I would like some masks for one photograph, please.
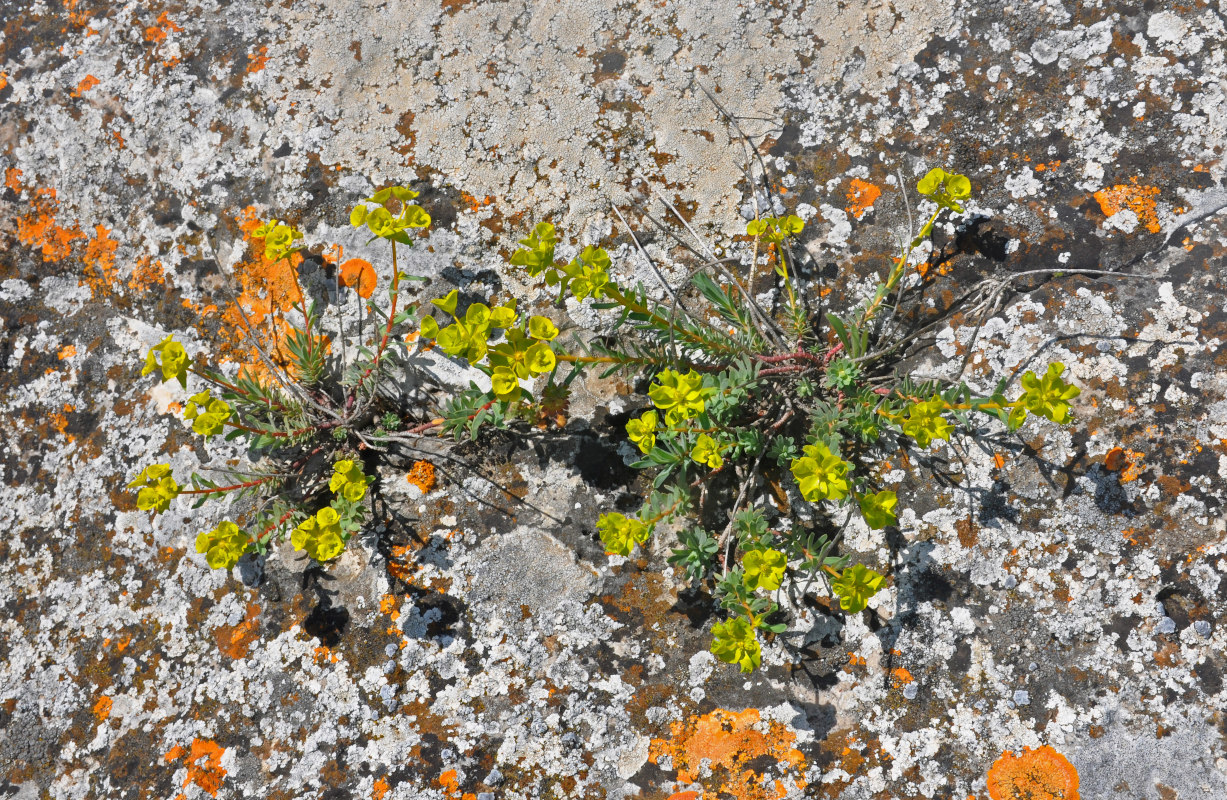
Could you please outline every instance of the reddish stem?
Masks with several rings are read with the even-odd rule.
[[[398,297],[399,273],[396,255],[396,242],[392,240],[392,258],[394,272],[391,289],[392,300],[384,333],[370,366],[360,377],[353,390],[352,396],[356,396],[368,376],[377,369],[380,360],[389,340],[396,312]]]
[[[204,489],[182,490],[179,494],[183,495],[208,494],[224,492],[256,486],[271,480],[271,476],[260,479],[223,487],[213,487]]]

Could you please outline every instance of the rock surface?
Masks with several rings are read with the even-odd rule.
[[[704,0],[650,2],[218,3],[10,0],[0,33],[0,364],[0,493],[0,789],[6,797],[531,798],[988,798],[988,770],[1006,752],[1049,745],[1074,765],[1083,797],[1171,800],[1226,797],[1227,423],[1227,163],[1227,4],[1034,0],[756,3]],[[181,505],[152,521],[121,487],[145,464],[167,460],[179,474],[243,458],[240,450],[194,437],[174,412],[187,395],[138,376],[144,351],[172,331],[197,355],[232,370],[244,356],[234,295],[258,318],[267,315],[280,278],[245,249],[257,219],[289,216],[317,251],[302,267],[310,292],[335,305],[328,258],[366,256],[386,281],[392,266],[346,224],[349,206],[377,185],[415,181],[436,224],[403,268],[475,297],[547,298],[504,258],[533,222],[551,218],[568,237],[559,252],[603,240],[621,278],[654,281],[610,210],[674,203],[714,245],[729,248],[755,203],[804,216],[811,278],[854,303],[886,266],[912,212],[898,189],[937,164],[968,173],[978,191],[966,214],[939,228],[929,266],[935,310],[986,278],[1011,279],[1002,307],[976,334],[976,315],[953,313],[915,369],[977,383],[1061,360],[1082,388],[1072,428],[1030,422],[1020,437],[943,450],[888,469],[906,508],[897,533],[854,531],[850,547],[893,577],[865,615],[842,617],[806,607],[748,680],[707,653],[713,607],[664,568],[667,540],[632,561],[605,556],[592,527],[599,510],[635,502],[612,419],[643,401],[612,381],[581,386],[565,436],[471,453],[484,469],[451,475],[424,498],[394,469],[381,475],[398,522],[366,533],[333,568],[309,569],[288,547],[228,575],[208,570],[191,543],[227,509]],[[703,89],[735,115],[772,174],[779,198],[754,195],[742,176],[747,151]],[[671,281],[685,275],[686,256],[662,237],[648,245]],[[572,320],[591,329],[606,322],[573,305]]]

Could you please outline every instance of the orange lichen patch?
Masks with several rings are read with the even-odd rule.
[[[188,774],[183,783],[184,788],[190,783],[194,783],[204,791],[215,797],[227,772],[220,763],[224,748],[211,741],[194,738],[188,758]],[[204,764],[199,762],[204,758]]]
[[[343,286],[354,288],[360,297],[368,300],[374,291],[377,279],[374,269],[370,263],[362,259],[354,258],[346,261],[340,265],[339,279]]]
[[[1077,771],[1067,759],[1048,745],[1034,750],[1027,748],[1017,757],[1006,751],[991,767],[987,776],[988,794],[992,800],[1079,800],[1079,779]]]
[[[1126,449],[1124,453],[1126,464],[1120,471],[1119,481],[1122,483],[1127,483],[1138,479],[1145,470],[1146,467],[1141,458],[1142,454],[1137,451]]]
[[[705,787],[714,794],[727,794],[739,800],[777,800],[788,793],[778,780],[773,786],[762,786],[759,773],[749,765],[756,760],[766,757],[798,773],[805,765],[804,756],[792,746],[796,734],[778,722],[762,723],[758,709],[751,708],[741,712],[717,709],[709,714],[692,716],[689,720],[671,724],[671,739],[652,739],[648,759],[655,764],[664,756],[669,756],[677,772],[677,779],[684,783],[698,782],[704,762],[710,766],[712,773],[702,782],[712,783]],[[795,778],[796,785],[803,786],[801,779]]]
[[[235,626],[221,626],[215,632],[215,638],[220,652],[233,659],[238,659],[246,656],[251,645],[258,636],[258,617],[262,608],[253,602],[248,605],[244,619]]]
[[[475,211],[492,204],[494,200],[494,196],[486,196],[479,198],[461,190],[461,200],[469,211]]]
[[[458,777],[456,769],[450,769],[441,774],[438,779],[438,785],[450,795],[456,794],[459,789]]]
[[[85,263],[84,280],[89,286],[94,299],[113,294],[116,275],[115,260],[115,252],[119,243],[110,237],[110,229],[98,224],[95,228],[95,235],[87,244],[83,259]]]
[[[75,223],[68,229],[57,224],[58,202],[55,188],[45,187],[35,189],[29,205],[30,212],[17,220],[18,239],[24,245],[41,249],[44,262],[58,261],[70,256],[73,240],[86,236]],[[20,193],[25,188],[20,181],[21,170],[9,169],[6,174],[6,186]]]
[[[70,92],[70,95],[75,98],[81,97],[83,93],[98,85],[100,81],[97,77],[87,74],[86,77],[79,82],[75,89]]]
[[[428,493],[434,489],[436,485],[436,477],[434,465],[426,461],[416,461],[413,465],[410,471],[406,476],[407,481],[421,490],[424,494]]]
[[[244,310],[252,325],[259,329],[268,320],[268,330],[262,332],[267,344],[278,339],[272,334],[274,317],[284,318],[301,298],[301,291],[297,281],[297,269],[303,258],[296,252],[286,259],[272,261],[265,256],[264,238],[254,236],[254,231],[263,224],[255,208],[248,206],[238,217],[239,226],[249,247],[250,257],[235,264],[234,271],[240,290],[236,301]],[[262,375],[265,370],[263,363],[257,360],[254,349],[245,342],[247,328],[240,310],[232,305],[225,309],[222,314],[226,334],[219,344],[219,353],[222,357],[252,363],[251,370],[254,375]]]
[[[999,453],[994,453],[994,463],[996,469],[1000,469],[1004,468],[1005,464],[1005,459],[1003,455]]]
[[[147,292],[156,284],[165,284],[165,273],[162,263],[154,260],[149,256],[142,256],[137,262],[128,283],[128,287],[135,292]]]
[[[145,37],[146,41],[155,42],[162,42],[167,36],[169,31],[180,32],[184,29],[168,18],[168,12],[163,11],[156,21],[154,26],[147,27],[145,31]]]
[[[66,430],[68,423],[67,417],[63,413],[57,412],[53,412],[48,416],[51,426],[58,431],[61,436],[66,436],[71,442],[72,438],[66,434]]]
[[[1133,211],[1142,225],[1151,233],[1159,233],[1161,229],[1156,210],[1156,198],[1159,192],[1159,188],[1137,184],[1134,178],[1130,185],[1118,185],[1102,189],[1094,193],[1104,215],[1110,217],[1126,209]]]
[[[1106,470],[1113,471],[1119,471],[1129,462],[1123,449],[1119,447],[1114,447],[1106,454],[1103,462]]]
[[[395,622],[401,614],[397,608],[399,604],[395,595],[389,593],[382,595],[380,602],[380,612],[386,614]]]
[[[7,73],[0,72],[0,91],[7,87],[8,83],[7,77]]]
[[[268,59],[267,53],[268,49],[267,46],[260,46],[254,55],[249,56],[246,71],[247,74],[253,74],[262,70],[266,67]]]
[[[75,345],[69,344],[63,347],[57,352],[57,357],[60,361],[74,356],[78,353]]]
[[[1061,165],[1061,160],[1056,160],[1046,163],[1037,163],[1034,168],[1034,172],[1042,172],[1046,170],[1051,171],[1058,169]]]
[[[390,790],[390,786],[386,778],[381,778],[376,780],[373,786],[372,795],[373,800],[382,800]]]
[[[391,548],[387,562],[387,571],[389,575],[406,583],[411,583],[415,574],[419,571],[420,567],[412,562],[411,557],[412,551],[410,545],[395,545]]]
[[[181,746],[176,745],[164,755],[164,760],[169,763],[178,760],[188,753],[187,749]]]
[[[92,712],[100,722],[104,721],[109,718],[113,704],[112,698],[103,694],[98,700],[92,708]]]
[[[881,194],[881,189],[875,185],[854,177],[846,196],[848,201],[846,211],[859,220],[874,204]]]
[[[684,791],[675,793],[666,800],[701,800],[701,794],[694,791]]]
[[[891,671],[892,680],[893,680],[896,686],[899,686],[914,682],[914,677],[907,669],[900,667]]]

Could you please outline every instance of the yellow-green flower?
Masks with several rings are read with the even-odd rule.
[[[569,278],[571,291],[578,301],[590,296],[597,300],[603,297],[610,282],[607,271],[612,261],[604,249],[589,245],[564,269]]]
[[[549,223],[543,222],[536,225],[529,237],[520,240],[520,244],[525,246],[524,249],[517,250],[510,259],[511,265],[524,266],[529,273],[530,277],[536,277],[553,265],[556,242],[556,235],[554,226]]]
[[[1066,367],[1060,362],[1053,362],[1048,368],[1043,377],[1037,377],[1033,371],[1027,371],[1020,380],[1025,392],[1018,402],[1030,413],[1041,416],[1058,423],[1067,423],[1070,418],[1070,405],[1068,401],[1080,395],[1080,388],[1067,383],[1060,377]]]
[[[491,376],[491,387],[498,401],[510,402],[519,398],[522,392],[517,376],[510,368],[504,366],[494,367]]]
[[[938,395],[929,400],[913,404],[909,407],[907,417],[902,426],[903,433],[914,438],[921,448],[928,448],[933,440],[947,439],[953,427],[941,414],[947,407],[946,402]]]
[[[301,551],[305,550],[310,557],[321,563],[333,559],[344,550],[345,540],[340,524],[339,513],[330,506],[322,509],[315,515],[307,519],[296,528],[291,535],[291,543],[295,550]]]
[[[779,588],[782,582],[787,562],[786,556],[782,552],[772,549],[762,549],[748,551],[743,558],[744,578],[744,584],[752,590],[762,589],[772,591]]]
[[[418,197],[419,193],[399,185],[382,189],[351,210],[350,222],[353,227],[360,227],[365,224],[374,236],[389,239],[396,237],[408,228],[424,228],[430,225],[431,217],[423,208],[407,202]],[[402,203],[401,215],[395,216],[384,206],[393,196]],[[365,203],[376,203],[376,208],[368,208]]]
[[[958,201],[970,198],[971,186],[970,180],[964,175],[955,173],[949,173],[940,168],[933,168],[918,183],[917,188],[920,194],[933,198],[941,206],[950,208],[957,212],[962,212],[963,208]]]
[[[528,347],[525,353],[525,362],[532,375],[540,375],[552,371],[556,364],[556,357],[550,346],[545,342],[539,342]]]
[[[658,426],[658,416],[656,411],[652,410],[644,413],[639,418],[628,421],[626,428],[629,440],[636,445],[640,451],[646,454],[656,445],[656,433]]]
[[[180,494],[181,488],[172,477],[169,465],[163,464],[155,464],[146,468],[126,487],[131,488],[140,488],[137,498],[137,506],[139,510],[161,513],[167,510],[172,500]]]
[[[206,390],[190,397],[184,413],[186,419],[193,421],[193,430],[197,433],[207,437],[221,433],[226,423],[232,415],[232,408],[224,401],[217,398],[212,398],[210,390]]]
[[[195,543],[196,552],[206,554],[206,561],[209,567],[215,569],[229,569],[233,567],[246,550],[249,542],[248,536],[234,522],[222,521],[212,531],[198,533]]]
[[[674,425],[701,414],[704,410],[706,397],[712,392],[702,388],[702,377],[692,369],[683,375],[674,370],[664,370],[656,376],[657,383],[650,387],[648,394],[657,408],[665,412],[667,424]]]
[[[270,260],[275,261],[280,259],[300,248],[295,245],[295,241],[303,238],[303,234],[291,226],[274,219],[262,225],[254,231],[252,235],[264,239],[265,247],[265,257]]]
[[[827,499],[839,500],[847,496],[849,489],[847,475],[850,465],[836,453],[832,453],[825,444],[820,443],[803,447],[803,457],[794,460],[791,465],[791,471],[798,483],[802,495],[807,501],[816,502]]]
[[[743,618],[737,617],[713,626],[713,639],[711,651],[718,659],[726,663],[737,664],[742,673],[749,673],[761,665],[761,646],[758,641],[754,627]]]
[[[347,500],[351,502],[358,502],[364,497],[367,489],[368,481],[360,466],[354,460],[344,459],[335,463],[329,485],[330,491],[340,494]]]
[[[186,377],[191,361],[180,343],[173,341],[173,334],[168,336],[157,345],[153,347],[147,355],[141,375],[146,376],[160,366],[164,382],[173,378],[178,380],[183,388],[186,388]]]
[[[863,517],[871,529],[881,529],[897,523],[897,519],[894,511],[898,501],[895,492],[888,490],[884,490],[874,494],[867,494],[860,497],[859,504]]]
[[[506,304],[492,308],[489,321],[490,327],[506,329],[515,324],[518,315],[514,307],[515,301],[513,300]]]
[[[722,468],[724,462],[720,452],[720,447],[714,439],[707,434],[701,434],[698,438],[695,445],[690,454],[691,458],[698,463],[703,464],[715,470]]]
[[[835,593],[840,599],[840,608],[847,612],[856,614],[867,607],[867,601],[882,588],[885,579],[883,575],[859,563],[844,570],[841,576],[832,582],[832,587]]]
[[[541,316],[533,316],[529,318],[528,327],[528,332],[529,336],[540,341],[551,341],[558,336],[559,331],[552,321],[545,317]]]
[[[629,518],[620,513],[610,512],[601,515],[596,525],[602,542],[605,546],[608,553],[624,556],[629,556],[636,544],[641,545],[646,542],[651,533],[651,528],[644,522],[636,518]]]

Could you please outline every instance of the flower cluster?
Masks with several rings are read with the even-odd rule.
[[[754,549],[746,553],[743,558],[744,576],[744,582],[746,587],[752,590],[762,589],[768,591],[773,591],[779,588],[783,580],[787,559],[783,553],[774,549]]]
[[[161,369],[164,382],[176,378],[186,390],[186,377],[191,361],[182,345],[174,341],[172,334],[152,348],[147,355],[141,375],[145,376],[150,374],[157,368]]]
[[[914,438],[921,448],[928,448],[933,440],[947,439],[954,428],[942,415],[948,404],[939,396],[935,396],[929,400],[914,403],[908,408],[907,415],[901,425],[903,433]]]
[[[702,377],[692,369],[683,375],[674,370],[668,368],[656,376],[657,383],[650,387],[648,394],[654,405],[665,413],[666,422],[670,425],[676,425],[685,420],[693,418],[704,412],[706,399],[715,393],[713,389],[703,387]]]
[[[753,672],[761,663],[761,646],[757,639],[754,626],[748,621],[740,617],[735,617],[724,622],[714,625],[712,630],[713,640],[711,651],[720,661],[738,665],[742,673]]]
[[[382,189],[353,208],[350,215],[350,222],[353,227],[366,226],[373,237],[396,241],[407,244],[411,241],[405,232],[407,229],[428,227],[432,221],[430,215],[422,208],[409,202],[419,196],[418,192],[399,185]],[[395,217],[385,205],[393,197],[401,203],[401,213]],[[368,208],[367,203],[375,204],[375,208]]]
[[[271,261],[279,260],[302,248],[294,243],[303,238],[302,233],[288,224],[273,219],[257,228],[251,235],[264,240],[265,248],[265,258]]]
[[[635,545],[644,545],[651,533],[651,527],[637,518],[629,518],[619,512],[609,512],[601,515],[596,525],[602,542],[605,546],[608,553],[624,556],[629,556]]]
[[[965,175],[954,173],[949,173],[940,168],[933,168],[919,182],[917,186],[919,193],[936,201],[940,207],[962,213],[963,209],[958,201],[968,199],[971,193],[971,182]]]
[[[659,421],[657,411],[649,410],[636,419],[628,421],[626,429],[629,440],[638,447],[641,452],[647,454],[655,445]]]
[[[876,493],[859,496],[859,506],[865,521],[873,529],[881,529],[897,523],[897,519],[894,511],[898,501],[895,491],[883,490]]]
[[[184,412],[185,419],[193,422],[193,430],[200,435],[207,437],[221,433],[233,413],[230,405],[223,400],[211,397],[211,391],[207,389],[190,397]]]
[[[296,527],[291,536],[291,543],[295,550],[301,551],[305,550],[308,556],[321,563],[337,557],[344,550],[346,538],[341,526],[340,516],[336,510],[330,506],[322,509]]]
[[[747,225],[746,231],[749,236],[760,237],[765,241],[773,243],[778,243],[790,236],[798,234],[804,229],[804,222],[798,217],[793,215],[778,217],[766,217],[750,221]]]
[[[366,494],[368,484],[373,481],[373,477],[369,477],[364,474],[361,468],[354,460],[346,459],[335,462],[333,469],[333,474],[330,480],[329,487],[330,491],[341,496],[346,500],[353,503],[359,502]]]
[[[851,465],[840,457],[838,453],[833,453],[823,442],[803,447],[803,456],[792,461],[790,469],[798,484],[803,498],[810,502],[818,502],[822,500],[841,500],[849,494],[848,473]]]
[[[1067,423],[1070,418],[1070,405],[1068,401],[1080,395],[1081,389],[1066,382],[1060,377],[1066,367],[1060,362],[1052,362],[1043,377],[1039,377],[1032,371],[1027,371],[1020,380],[1025,394],[1017,401],[1018,408],[1058,423]]]
[[[208,566],[213,569],[231,569],[246,551],[250,539],[235,523],[228,521],[221,521],[212,531],[198,533],[195,543],[196,552],[205,554]]]
[[[699,435],[695,445],[690,454],[691,458],[696,462],[707,466],[714,470],[722,469],[724,462],[719,444],[709,435],[705,433]]]
[[[832,582],[831,587],[840,599],[840,608],[849,613],[858,613],[867,607],[868,600],[882,588],[885,580],[883,575],[860,564],[856,564],[843,570],[842,574]]]
[[[181,488],[171,475],[170,465],[164,464],[155,464],[146,468],[131,482],[127,484],[128,488],[139,488],[137,499],[137,508],[143,511],[153,510],[156,514],[168,510],[171,501],[180,494]]]
[[[546,285],[559,287],[559,298],[563,297],[569,288],[576,299],[581,301],[589,296],[599,300],[615,287],[607,274],[612,261],[604,249],[589,245],[572,261],[564,265],[554,265],[554,254],[556,243],[555,227],[549,223],[539,223],[530,235],[519,242],[525,246],[514,253],[509,261],[513,265],[525,267],[532,278],[544,275]]]
[[[545,316],[531,316],[522,326],[513,302],[492,308],[480,302],[470,305],[462,318],[455,313],[458,302],[458,290],[454,290],[445,297],[431,302],[453,318],[455,322],[441,329],[433,317],[428,316],[423,319],[420,330],[423,337],[436,340],[440,347],[450,355],[463,357],[474,365],[487,358],[486,370],[491,377],[492,390],[499,401],[513,401],[519,398],[522,390],[519,381],[552,372],[558,362],[550,344],[559,334],[558,328]],[[503,341],[490,346],[489,342],[497,329],[503,329]]]

